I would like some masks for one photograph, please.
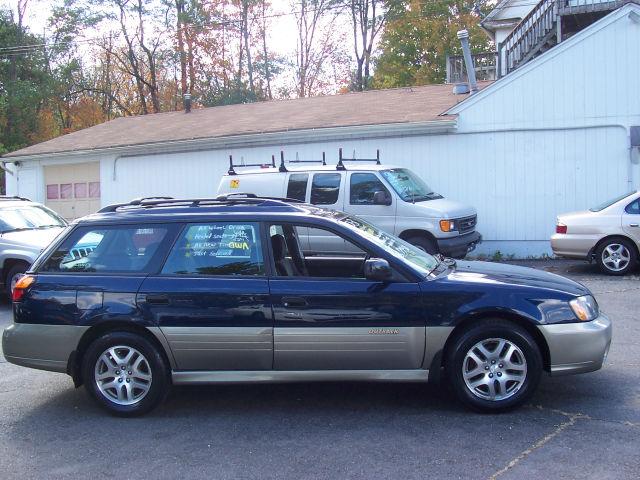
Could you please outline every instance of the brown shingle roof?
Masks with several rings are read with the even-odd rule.
[[[196,109],[187,114],[182,111],[118,118],[96,126],[64,135],[5,155],[10,157],[93,150],[111,147],[150,144],[161,142],[222,137],[247,134],[270,133],[321,128],[447,120],[453,117],[439,115],[464,99],[467,95],[453,95],[451,85],[430,85],[417,87],[379,90],[339,95],[288,100],[282,100]]]

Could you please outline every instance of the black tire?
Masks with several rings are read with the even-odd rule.
[[[447,379],[454,393],[463,404],[476,411],[483,412],[499,412],[509,410],[521,405],[530,398],[535,391],[540,380],[543,367],[542,357],[536,342],[526,330],[518,325],[511,322],[499,319],[488,319],[466,329],[457,336],[448,350],[445,362]],[[490,341],[490,339],[503,339],[515,346],[520,350],[512,359],[522,354],[526,362],[526,372],[523,376],[524,380],[518,383],[514,381],[506,382],[505,398],[491,400],[480,396],[483,392],[475,393],[466,385],[463,373],[466,355],[474,346],[483,341]],[[496,373],[490,373],[495,367],[498,372],[503,371],[506,376],[514,371],[496,367],[503,363],[492,364],[490,359],[485,364],[479,365],[480,373],[474,378],[493,383],[493,387],[498,391],[500,383]],[[488,380],[488,376],[493,376],[493,380]],[[496,351],[498,345],[496,341]],[[490,371],[485,371],[489,367]]]
[[[616,237],[606,240],[600,244],[596,250],[595,255],[596,260],[602,272],[609,275],[620,276],[624,275],[636,268],[638,259],[635,245],[630,241],[624,238]],[[603,256],[608,248],[619,248],[621,245],[622,251],[626,250],[628,252],[629,260],[625,267],[618,270],[609,267],[605,262]]]
[[[439,253],[436,243],[432,240],[426,237],[422,236],[414,236],[413,237],[409,237],[406,241],[411,244],[423,250],[432,255]]]
[[[5,281],[5,292],[9,300],[11,300],[12,296],[11,282],[14,277],[19,274],[23,274],[29,269],[29,264],[22,262],[18,262],[13,265],[8,271],[5,276],[4,283]]]
[[[128,332],[112,332],[98,338],[92,342],[83,356],[82,365],[82,373],[85,387],[90,395],[104,408],[114,415],[125,417],[139,416],[150,411],[161,403],[168,393],[170,386],[169,368],[160,352],[153,343],[143,336]],[[151,374],[150,385],[146,394],[133,403],[125,405],[117,403],[108,397],[109,393],[104,393],[100,390],[95,374],[96,367],[103,353],[112,347],[124,346],[138,351],[146,361],[149,368],[144,371]],[[114,372],[114,382],[125,378],[116,377]],[[116,370],[122,376],[127,374],[121,370]],[[136,382],[135,375],[131,377]]]

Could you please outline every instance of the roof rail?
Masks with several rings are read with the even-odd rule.
[[[342,148],[339,148],[339,160],[336,166],[336,170],[347,170],[343,162],[345,161],[352,162],[368,162],[375,161],[377,165],[381,165],[380,158],[380,152],[378,148],[376,151],[376,158],[355,158],[355,149],[353,158],[349,159],[343,158]]]
[[[296,163],[317,163],[321,162],[323,166],[326,166],[326,156],[323,150],[321,160],[309,159],[305,159],[303,160],[299,159],[298,153],[296,151],[296,160],[287,160],[285,161],[291,164]],[[286,172],[288,171],[285,165],[284,151],[280,151],[280,161],[279,172]]]
[[[151,197],[140,199],[135,199],[130,202],[110,205],[102,208],[96,213],[111,213],[120,210],[147,209],[150,208],[175,206],[190,207],[215,206],[241,204],[272,206],[287,205],[293,203],[304,203],[299,200],[286,198],[274,197],[260,197],[252,193],[241,193],[232,193],[211,198],[201,198],[179,199],[168,197]]]
[[[230,175],[236,175],[237,173],[234,168],[241,167],[254,167],[267,168],[271,167],[276,168],[275,160],[275,156],[272,154],[271,163],[264,164],[266,163],[244,164],[234,164],[232,155],[229,155],[229,169],[227,173]]]
[[[14,196],[0,195],[0,201],[13,201],[17,200],[24,201],[32,201],[28,198],[27,198],[19,196]]]

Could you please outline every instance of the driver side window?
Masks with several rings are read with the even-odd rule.
[[[369,254],[350,241],[326,229],[287,224],[270,225],[269,231],[276,275],[282,277],[310,277],[333,278],[364,278],[364,263]],[[316,240],[308,245],[303,245],[304,233],[312,231]]]

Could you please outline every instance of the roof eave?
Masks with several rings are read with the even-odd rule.
[[[183,152],[243,146],[251,147],[297,143],[308,141],[352,140],[365,137],[381,138],[399,136],[430,135],[455,131],[457,124],[456,116],[448,115],[436,120],[413,122],[335,127],[235,135],[229,136],[167,141],[141,144],[135,144],[93,149],[73,150],[16,155],[9,153],[2,157],[2,161],[27,161],[54,158],[96,155],[135,156],[148,154],[167,153],[179,153]]]

